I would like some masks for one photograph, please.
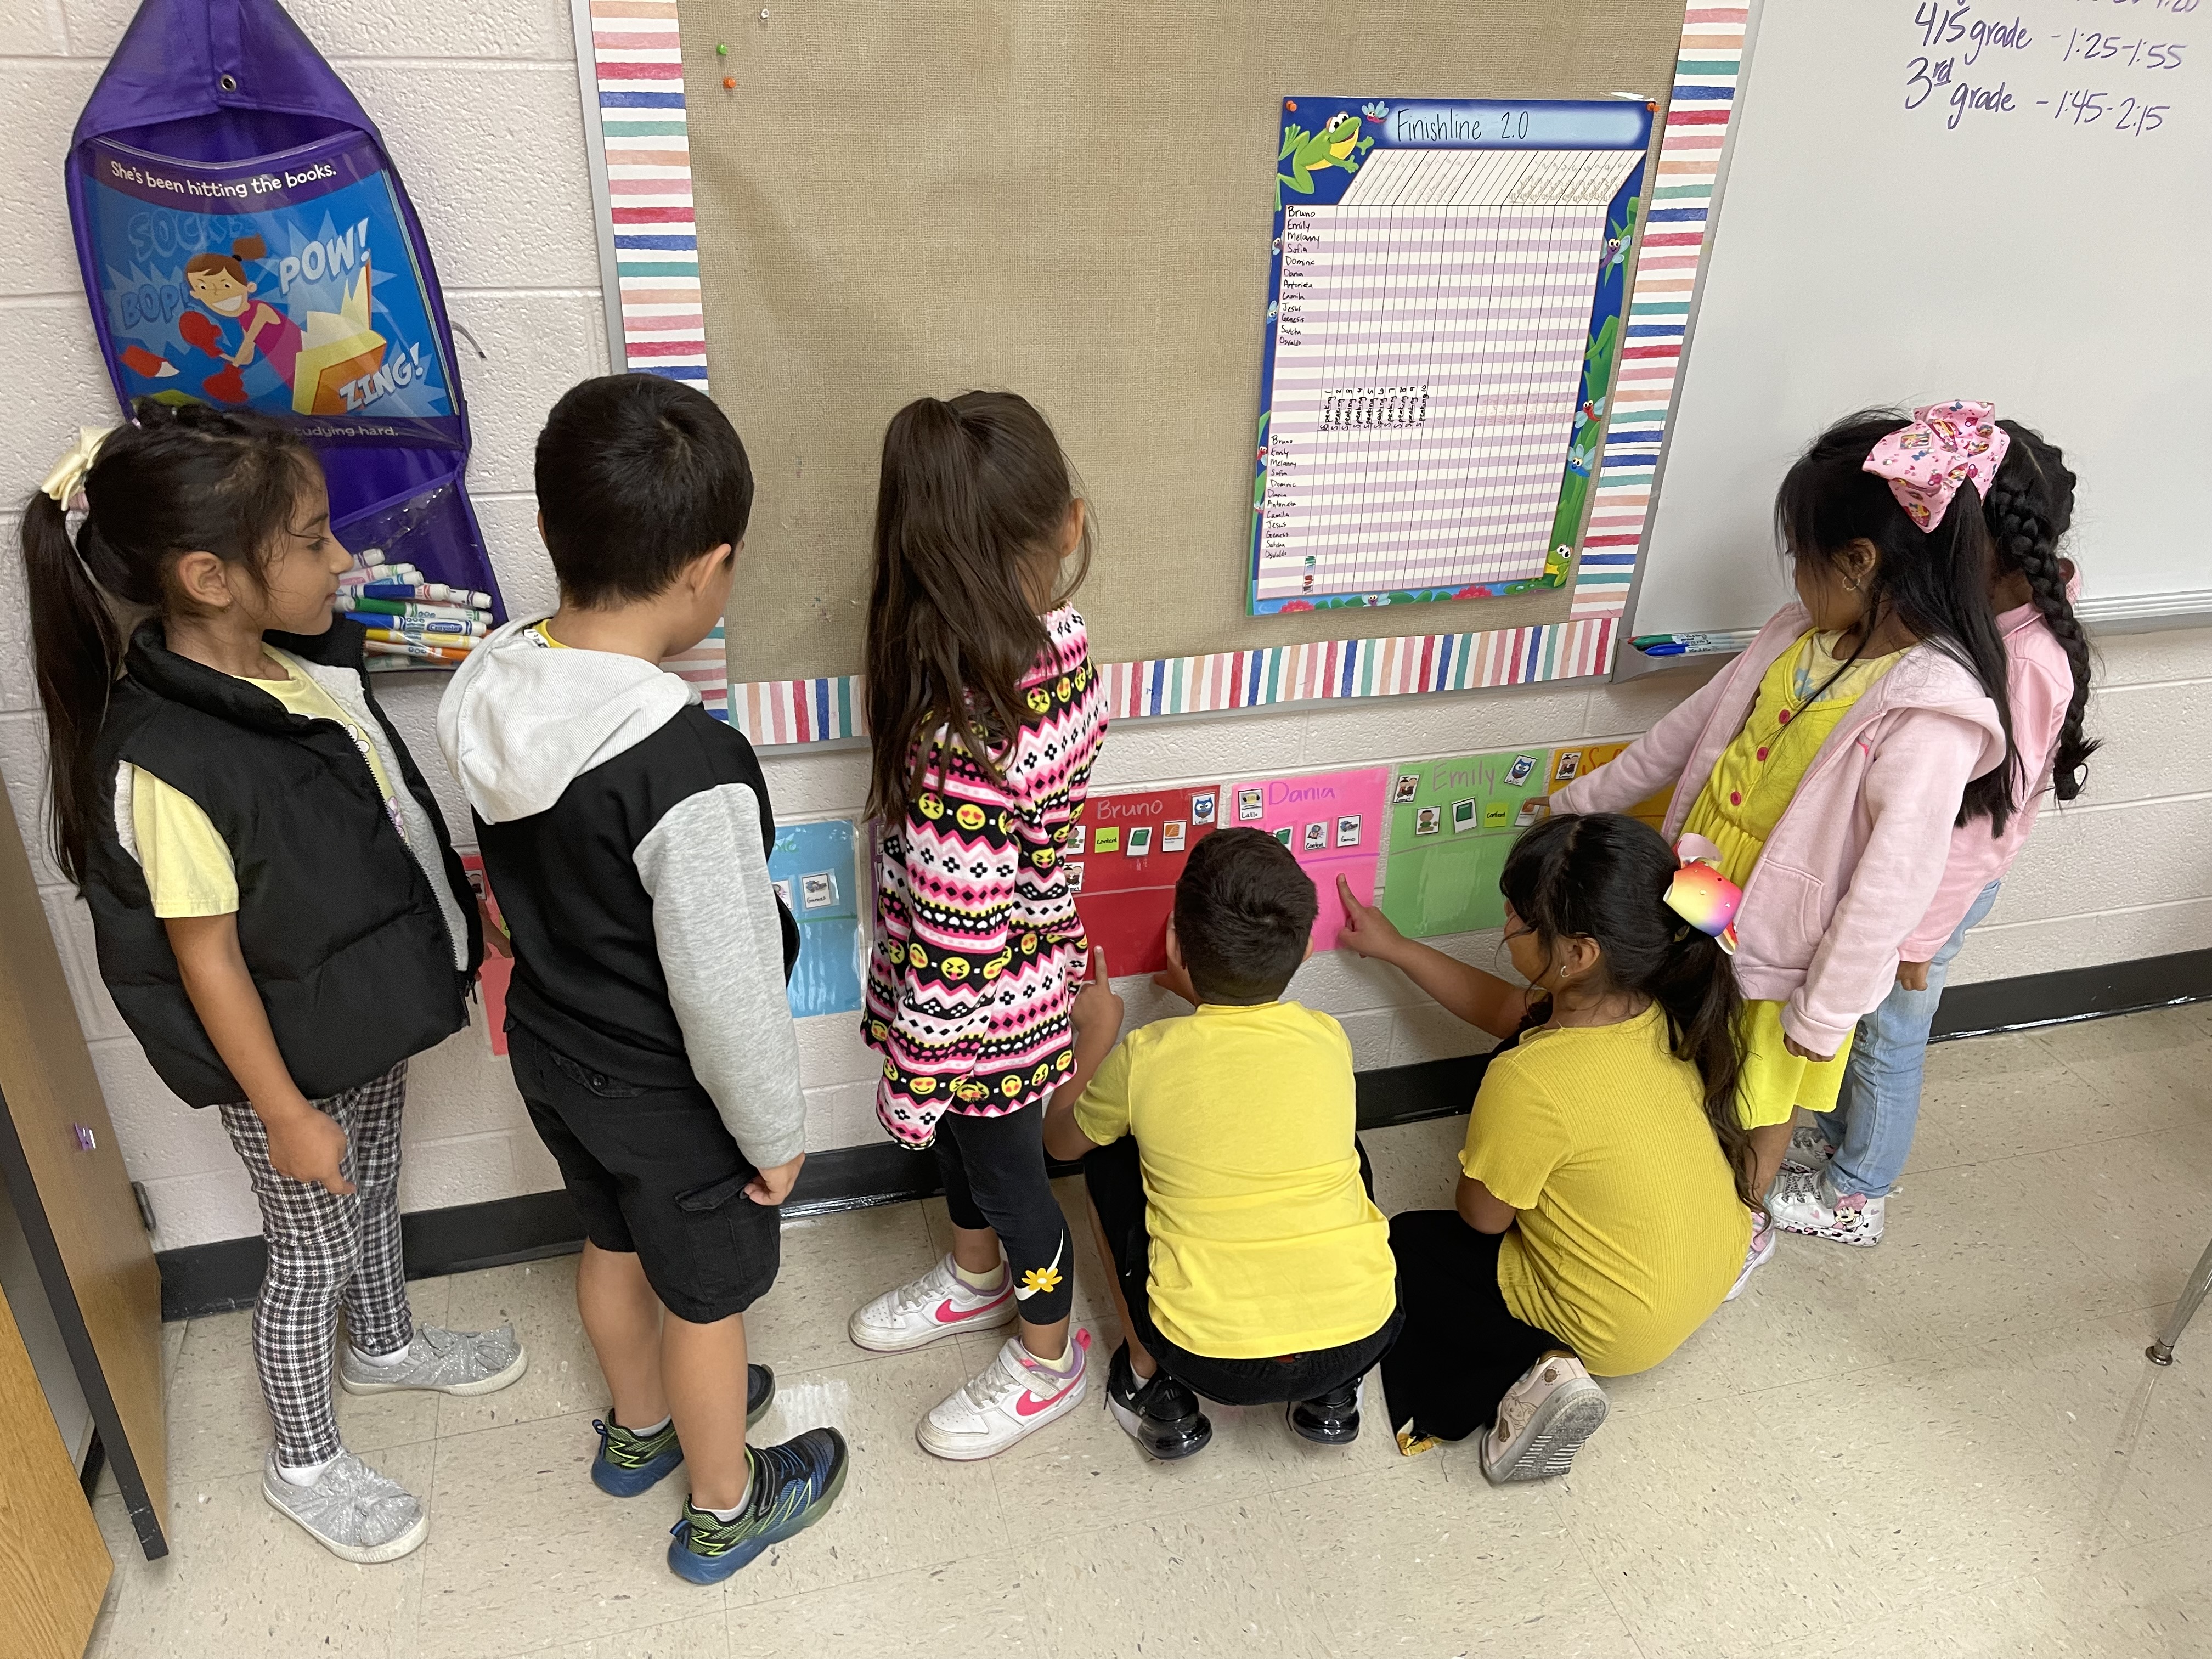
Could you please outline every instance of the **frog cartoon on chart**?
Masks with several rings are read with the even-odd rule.
[[[1279,208],[1285,186],[1304,196],[1314,194],[1313,173],[1332,167],[1341,167],[1347,173],[1356,172],[1361,156],[1374,145],[1374,138],[1363,136],[1360,117],[1340,111],[1317,133],[1310,133],[1295,123],[1285,129],[1278,162],[1289,161],[1290,172],[1278,173]]]

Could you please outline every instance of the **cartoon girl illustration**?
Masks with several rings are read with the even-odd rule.
[[[179,319],[179,331],[187,343],[224,363],[202,384],[203,392],[222,403],[243,404],[248,399],[241,373],[258,351],[289,390],[303,341],[302,330],[276,307],[255,297],[258,285],[248,280],[243,261],[264,259],[268,251],[263,237],[249,234],[233,242],[228,255],[208,252],[191,256],[184,270],[191,294],[213,316],[189,311]],[[234,351],[227,349],[228,323],[239,324],[242,336]]]

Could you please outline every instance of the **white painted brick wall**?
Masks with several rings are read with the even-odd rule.
[[[470,485],[511,604],[550,603],[551,576],[534,534],[529,454],[543,412],[568,384],[607,368],[568,10],[561,0],[498,0],[465,9],[414,0],[296,0],[291,9],[384,128],[434,244],[453,318],[482,343],[488,362],[459,347],[477,440]],[[2212,931],[2212,631],[2109,639],[2096,726],[2108,741],[2085,804],[2051,816],[1954,973],[1958,983],[2200,947]],[[0,222],[9,225],[9,258],[0,262],[0,351],[33,393],[0,401],[0,503],[20,502],[80,423],[110,421],[113,409],[93,349],[59,189],[60,159],[79,108],[133,9],[131,0],[0,0]],[[1126,724],[1115,732],[1098,770],[1100,787],[1122,787],[1634,735],[1694,683],[1665,676],[1617,688],[1582,684]],[[244,1179],[212,1115],[187,1110],[159,1085],[97,983],[88,921],[41,848],[40,743],[18,567],[0,556],[0,765],[26,836],[131,1173],[153,1189],[163,1249],[252,1233],[258,1224]],[[475,1024],[416,1061],[410,1091],[404,1203],[410,1209],[492,1200],[558,1184],[477,1014]],[[1366,1069],[1471,1051],[1484,1041],[1430,1005],[1396,973],[1331,954],[1307,965],[1292,993],[1341,1018]],[[847,1018],[801,1023],[811,1151],[878,1139],[869,1103],[874,1066]],[[865,756],[851,746],[768,754],[765,764],[779,814],[789,818],[856,815],[866,788]],[[386,699],[464,840],[468,816],[434,757],[434,684],[392,688]],[[1133,1022],[1165,1012],[1170,1001],[1138,980],[1122,984]],[[1494,933],[1437,941],[1466,960],[1492,961],[1500,943]],[[14,546],[15,517],[0,514],[0,535]]]

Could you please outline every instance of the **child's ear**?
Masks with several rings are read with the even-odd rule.
[[[542,545],[550,546],[546,540],[544,515],[542,509],[536,514],[536,525]]]
[[[1073,556],[1081,543],[1087,517],[1087,502],[1079,496],[1071,502],[1060,555],[1063,560]]]
[[[227,568],[222,559],[206,550],[191,550],[179,556],[173,579],[184,596],[199,606],[216,610],[227,609],[234,600]]]
[[[1182,969],[1185,967],[1173,918],[1171,915],[1166,926],[1165,945],[1166,955],[1170,966],[1177,969]]]
[[[1310,960],[1314,951],[1314,944],[1312,939],[1309,934],[1301,962]]]

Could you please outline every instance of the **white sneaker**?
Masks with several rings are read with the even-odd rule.
[[[933,1408],[917,1427],[917,1441],[930,1454],[952,1461],[975,1461],[993,1456],[1078,1407],[1086,1392],[1089,1331],[1079,1328],[1071,1333],[1078,1362],[1072,1372],[1064,1376],[1028,1355],[1018,1338],[1009,1338],[982,1370]]]
[[[1824,1169],[1833,1158],[1836,1150],[1817,1126],[1802,1123],[1794,1127],[1783,1164],[1784,1169],[1815,1171]]]
[[[1796,1233],[1830,1239],[1858,1247],[1872,1247],[1880,1242],[1884,1230],[1886,1198],[1857,1194],[1837,1195],[1825,1177],[1815,1176],[1783,1188],[1780,1182],[1768,1201],[1769,1212],[1776,1227]]]
[[[1014,1319],[1018,1310],[1011,1273],[1001,1261],[1001,1286],[994,1291],[979,1291],[967,1285],[957,1274],[953,1257],[949,1253],[920,1278],[877,1297],[850,1316],[848,1336],[856,1346],[877,1352],[899,1352],[915,1349],[960,1330],[998,1328]]]
[[[1754,1212],[1751,1236],[1743,1265],[1724,1301],[1733,1301],[1743,1291],[1753,1273],[1773,1256],[1778,1242],[1778,1231],[1769,1217]]]
[[[1555,1355],[1532,1366],[1500,1401],[1493,1429],[1483,1437],[1480,1449],[1481,1472],[1494,1484],[1544,1479],[1566,1473],[1575,1455],[1603,1423],[1609,1411],[1607,1398],[1578,1358]]]

